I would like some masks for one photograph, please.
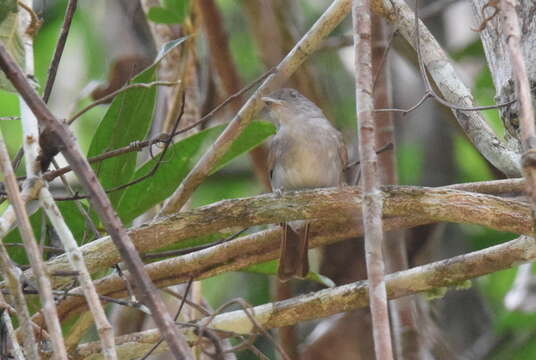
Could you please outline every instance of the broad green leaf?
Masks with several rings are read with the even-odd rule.
[[[0,0],[0,42],[20,66],[23,62],[24,58],[24,50],[21,38],[20,38],[18,30],[19,23],[17,9],[17,0]],[[0,89],[8,91],[15,92],[14,88],[3,72],[0,72]]]
[[[147,14],[148,19],[155,23],[162,24],[176,24],[180,22],[180,18],[176,14],[169,10],[170,9],[155,6],[150,8]]]
[[[263,263],[252,265],[241,270],[243,271],[256,273],[268,275],[277,275],[278,267],[278,261],[272,260]],[[315,272],[309,272],[305,279],[319,283],[327,287],[334,287],[335,283],[327,277]]]
[[[156,87],[148,88],[133,88],[122,93],[115,97],[96,131],[89,149],[88,157],[94,156],[110,150],[125,146],[131,143],[145,138],[150,126],[155,105]],[[133,152],[103,161],[93,166],[104,189],[110,189],[128,182],[132,177],[136,164],[137,153]],[[187,38],[181,38],[165,45],[153,64],[133,78],[132,83],[146,83],[154,81],[156,76],[156,66],[159,62],[169,51],[183,42]],[[118,203],[124,190],[109,193],[110,200],[114,206]]]
[[[164,7],[170,10],[178,17],[179,21],[179,23],[182,23],[186,17],[188,13],[190,2],[189,0],[163,0]]]
[[[128,187],[117,208],[118,215],[128,224],[133,219],[170,196],[191,169],[203,149],[203,145],[207,145],[213,142],[223,129],[225,125],[221,125],[200,132],[170,146],[157,172],[152,176],[137,184]],[[275,133],[275,129],[272,124],[265,122],[254,122],[248,126],[226,154],[218,165],[219,169],[235,157],[248,151],[263,142],[266,138]],[[136,171],[134,178],[139,178],[149,173],[158,160],[158,156],[147,162]]]
[[[156,6],[149,9],[147,16],[150,20],[156,23],[169,24],[179,24],[183,22],[187,15],[189,7],[189,0],[163,0],[163,6],[161,7]]]

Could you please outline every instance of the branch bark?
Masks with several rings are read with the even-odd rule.
[[[311,247],[324,245],[363,234],[363,227],[355,219],[355,214],[359,212],[362,205],[360,191],[352,188],[339,189],[323,189],[285,194],[282,198],[272,195],[263,195],[247,199],[226,200],[216,204],[177,214],[152,225],[134,230],[131,234],[140,252],[154,249],[195,236],[203,236],[228,227],[244,227],[266,223],[278,223],[283,220],[322,219],[326,222],[312,228]],[[447,221],[478,224],[499,230],[529,235],[533,233],[530,207],[526,204],[515,201],[504,200],[496,197],[444,189],[424,189],[408,187],[384,187],[384,201],[385,231],[440,221]],[[146,270],[159,288],[187,281],[190,276],[201,279],[276,258],[279,254],[279,230],[273,229],[247,236],[193,253],[147,265]],[[88,268],[92,270],[103,269],[120,260],[109,239],[104,238],[82,247]],[[115,274],[96,281],[98,294],[122,298],[127,294],[124,279]],[[86,306],[84,299],[77,297],[69,297],[59,305],[61,319],[79,312]],[[70,269],[64,255],[49,263],[49,271]],[[80,289],[74,289],[72,293],[80,293]],[[26,272],[25,276],[32,277],[31,272]]]
[[[523,54],[523,49],[521,45],[521,30],[516,8],[518,1],[512,0],[500,0],[500,7],[501,14],[504,20],[505,39],[504,40],[507,46],[512,67],[512,73],[515,84],[515,93],[518,100],[519,116],[519,122],[521,133],[521,141],[524,153],[522,160],[523,170],[527,185],[527,193],[531,196],[534,214],[536,212],[536,124],[529,80],[529,75]]]
[[[126,264],[135,281],[139,297],[150,308],[156,322],[164,337],[169,344],[173,353],[177,359],[181,358],[181,342],[184,346],[184,340],[176,331],[173,320],[167,311],[159,295],[144,270],[143,263],[110,203],[87,160],[81,153],[72,133],[68,127],[57,120],[52,114],[42,100],[35,92],[18,66],[7,52],[4,46],[0,44],[0,66],[8,78],[24,99],[26,103],[42,124],[50,129],[61,145],[61,151],[72,167],[84,187],[90,195],[92,204],[101,218],[107,231],[122,255],[122,259]]]
[[[382,217],[382,197],[378,188],[379,184],[377,170],[376,139],[376,125],[374,115],[373,83],[372,66],[372,28],[370,2],[366,0],[354,0],[352,10],[354,45],[354,52],[356,99],[356,109],[359,126],[359,151],[363,176],[363,193],[362,212],[365,240],[365,256],[367,268],[367,276],[370,288],[369,297],[375,353],[377,360],[386,360],[393,359],[391,332],[386,289],[384,278],[385,266],[383,254],[384,239]]]
[[[436,292],[447,287],[466,286],[465,281],[536,259],[536,242],[525,235],[511,241],[492,247],[391,274],[386,276],[386,282],[389,298],[393,299],[428,291]],[[280,302],[264,304],[251,309],[257,323],[267,329],[292,325],[297,323],[363,307],[368,306],[368,285],[365,280],[304,295]],[[121,358],[132,359],[136,355],[134,351],[140,352],[149,347],[160,338],[156,330],[150,330],[127,335],[116,339],[118,353]],[[248,334],[255,331],[255,326],[241,310],[216,315],[210,324],[210,328],[242,334]],[[76,354],[72,354],[74,359],[99,359],[99,342],[84,344],[78,347]],[[208,319],[199,320],[199,324],[206,324]],[[189,331],[186,336],[191,339],[193,331]]]
[[[459,124],[478,151],[499,170],[509,177],[518,177],[520,173],[520,157],[517,152],[507,147],[496,135],[478,111],[468,111],[463,109],[476,107],[473,96],[461,80],[444,50],[423,23],[419,20],[419,41],[421,48],[422,60],[444,99],[457,107],[452,110]],[[406,40],[415,48],[416,44],[415,14],[403,0],[373,0],[373,11],[382,16],[395,27]]]

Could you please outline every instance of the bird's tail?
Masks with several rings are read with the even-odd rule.
[[[295,231],[288,223],[281,224],[282,228],[281,237],[281,248],[278,272],[278,277],[280,281],[287,281],[294,277],[305,278],[309,271],[308,252],[309,228],[309,224],[308,222],[303,226]]]

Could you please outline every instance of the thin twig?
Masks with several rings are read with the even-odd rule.
[[[97,239],[100,235],[99,231],[98,231],[96,226],[88,213],[80,201],[74,200],[75,205],[85,221],[87,228],[93,233],[94,239]],[[69,193],[73,196],[76,195],[74,191],[64,175],[59,175],[62,183]],[[55,159],[52,159],[52,163],[55,169],[59,169],[59,165]]]
[[[233,240],[249,229],[245,228],[230,236],[212,243],[208,244],[185,249],[171,250],[145,254],[141,257],[146,260],[164,258],[167,257],[171,257],[184,255],[211,247]]]
[[[144,270],[143,263],[140,258],[120,220],[115,213],[102,187],[87,160],[82,154],[69,128],[55,118],[42,100],[32,88],[24,74],[2,44],[0,44],[0,66],[8,78],[21,95],[43,125],[47,127],[55,135],[62,145],[62,153],[73,168],[83,186],[90,195],[94,208],[101,218],[105,228],[110,235],[122,255],[123,259],[136,282],[139,297],[149,307],[157,325],[170,347],[171,351],[177,359],[189,355],[181,352],[181,348],[188,348],[184,339],[177,331],[169,314],[159,294],[154,290],[154,286]]]
[[[15,306],[20,326],[23,330],[23,344],[26,354],[30,358],[39,359],[37,343],[34,334],[29,312],[25,298],[22,292],[22,285],[19,279],[21,270],[17,269],[9,257],[7,250],[2,239],[6,235],[9,230],[9,225],[6,221],[2,221],[0,228],[0,267],[10,289],[12,302]],[[6,179],[9,172],[7,166],[11,165],[1,131],[0,134],[0,167]]]
[[[373,110],[374,109],[372,63],[372,49],[371,42],[372,34],[370,2],[366,0],[354,0],[352,8],[355,60],[356,94],[356,109],[359,122],[359,153],[361,157],[361,167],[363,174],[363,191],[362,214],[365,239],[365,255],[368,279],[370,288],[369,297],[375,353],[377,360],[388,360],[393,359],[392,345],[386,287],[384,278],[385,268],[382,249],[384,242],[382,215],[382,200],[381,193],[378,188],[377,157],[375,150],[376,126]]]
[[[48,71],[48,76],[45,87],[43,98],[45,103],[48,103],[52,90],[60,60],[64,50],[67,38],[75,11],[77,6],[77,0],[69,0],[64,18],[64,21],[61,32],[56,45],[55,52]],[[23,156],[23,150],[21,147],[17,152],[12,163],[14,168],[17,169]]]
[[[129,90],[133,88],[150,88],[156,86],[175,86],[181,82],[157,81],[146,83],[134,83],[126,85],[102,97],[90,104],[85,107],[73,115],[67,120],[67,124],[71,125],[73,122],[85,113],[95,107],[101,104],[106,103],[117,95]]]
[[[187,298],[194,279],[193,277],[190,277],[186,286],[183,297],[181,301],[177,312],[174,318],[175,321],[177,321],[182,310],[186,302],[186,298]],[[146,360],[163,341],[162,337],[141,359],[142,360]]]
[[[104,310],[100,302],[90,274],[84,261],[83,256],[71,232],[53,199],[51,194],[48,188],[43,188],[40,193],[40,204],[48,216],[65,249],[65,251],[72,267],[77,273],[77,277],[84,294],[94,320],[100,340],[101,340],[104,358],[110,360],[114,360],[118,358],[115,350],[114,335],[113,329],[107,318]]]
[[[69,0],[67,5],[61,30],[60,34],[57,41],[54,54],[48,70],[48,75],[43,95],[43,99],[45,103],[48,103],[56,77],[57,72],[62,55],[64,51],[67,38],[70,30],[73,17],[77,7],[78,0]]]

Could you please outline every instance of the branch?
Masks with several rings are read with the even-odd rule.
[[[55,80],[60,61],[64,50],[67,38],[77,5],[78,0],[69,0],[66,10],[63,23],[60,34],[58,39],[53,57],[48,70],[48,76],[45,87],[43,98],[44,102],[47,103],[50,97]]]
[[[173,353],[177,359],[181,358],[180,348],[184,340],[176,331],[172,319],[154,286],[145,272],[143,264],[120,220],[115,213],[101,185],[98,181],[95,174],[86,159],[82,154],[69,128],[54,117],[40,97],[36,94],[23,73],[1,43],[0,45],[0,66],[8,78],[24,99],[26,103],[42,124],[54,134],[61,146],[63,154],[77,175],[79,180],[89,194],[92,205],[101,218],[106,229],[117,247],[135,282],[139,298],[149,307],[157,325],[171,348]]]
[[[283,220],[320,219],[326,222],[314,222],[312,227],[311,247],[324,245],[363,234],[363,227],[354,218],[362,206],[360,190],[348,187],[344,189],[323,189],[284,194],[281,198],[274,195],[265,195],[249,198],[222,201],[216,204],[180,213],[135,230],[130,233],[139,251],[143,253],[194,237],[207,235],[222,229],[251,226],[266,223],[278,223]],[[384,187],[384,226],[386,231],[441,221],[478,224],[498,230],[530,235],[533,233],[529,206],[520,202],[504,200],[493,196],[476,194],[444,189],[427,189],[407,187]],[[193,275],[198,280],[276,258],[279,254],[279,229],[273,229],[240,238],[193,253],[147,265],[146,269],[157,286],[163,287],[183,282]],[[108,237],[103,238],[81,248],[90,272],[104,269],[121,260]],[[124,279],[115,274],[96,281],[98,293],[105,296],[122,297],[127,294]],[[59,307],[61,319],[81,311],[86,305],[84,299],[72,297],[62,302]],[[49,262],[49,271],[70,270],[69,264],[63,255]],[[29,270],[24,275],[32,279],[32,274]],[[66,281],[58,278],[58,284]],[[75,289],[73,293],[80,293],[80,289]]]
[[[46,324],[50,337],[52,348],[56,358],[60,360],[67,360],[67,355],[55,301],[52,290],[52,282],[45,266],[41,251],[36,241],[23,198],[20,193],[13,168],[7,160],[3,165],[3,169],[5,176],[6,188],[9,200],[14,209],[21,238],[31,266],[36,275],[36,280],[42,307],[41,311],[44,315]],[[19,94],[20,109],[23,132],[23,144],[26,174],[29,177],[35,177],[39,170],[37,161],[39,128],[38,130],[37,121],[23,95]],[[25,70],[31,78],[34,74],[33,34],[26,30],[22,38],[25,50],[24,63]],[[31,15],[21,17],[20,26],[24,29],[29,29],[31,23],[35,21]],[[27,0],[19,3],[32,15],[32,1]],[[34,91],[30,84],[26,80],[29,90]],[[8,157],[7,152],[4,157]]]
[[[38,349],[31,322],[26,300],[22,291],[22,285],[19,279],[21,271],[13,263],[9,257],[5,244],[2,240],[8,232],[11,226],[15,221],[16,218],[13,206],[10,206],[4,213],[0,221],[0,269],[10,291],[10,298],[16,309],[20,327],[23,331],[23,344],[27,356],[32,359],[39,359]],[[8,170],[11,164],[8,156],[8,152],[1,131],[0,134],[0,167],[5,178],[9,174]],[[3,314],[7,314],[6,310]],[[14,348],[17,344],[13,344]]]
[[[457,106],[452,110],[458,122],[472,143],[487,160],[509,177],[515,177],[520,175],[519,154],[507,148],[496,135],[479,112],[466,110],[475,107],[473,96],[457,74],[451,62],[445,52],[423,23],[419,21],[419,42],[423,62],[445,100],[450,104]],[[373,0],[373,11],[382,16],[396,27],[402,36],[416,49],[416,38],[415,15],[409,6],[402,0]]]
[[[389,40],[386,36],[385,21],[375,14],[372,18],[372,69],[374,76],[373,86],[374,104],[375,109],[387,108],[392,107],[392,87],[391,64],[389,60],[389,52],[391,48],[395,31],[391,30]],[[421,347],[417,327],[416,312],[416,300],[410,296],[390,302],[393,337],[393,342],[397,358],[402,359],[419,358]],[[381,184],[398,184],[395,143],[395,131],[394,114],[376,112],[374,116],[376,125],[376,147],[381,148],[387,144],[392,144],[391,148],[382,152],[377,151],[378,165],[378,178]],[[408,264],[405,231],[386,232],[384,243],[387,273],[408,269]]]
[[[522,263],[536,260],[536,244],[532,238],[522,236],[511,241],[492,247],[391,274],[386,276],[387,295],[392,299],[451,286],[457,286],[471,279],[515,266]],[[354,283],[307,294],[284,301],[256,306],[251,309],[256,323],[266,329],[292,325],[297,323],[368,306],[368,285],[366,281],[359,281]],[[208,328],[242,334],[248,334],[255,331],[255,326],[243,311],[239,310],[216,315],[210,323]],[[156,330],[149,330],[116,338],[117,350],[120,357],[131,358],[127,355],[132,353],[133,344],[139,352],[149,348],[160,338]],[[78,346],[75,359],[99,359],[99,343],[94,342]],[[198,324],[206,325],[208,318],[199,320]],[[185,334],[190,340],[194,331],[190,331]]]
[[[517,13],[516,6],[517,1],[509,0],[500,0],[500,8],[504,21],[504,25],[505,41],[509,51],[510,59],[512,66],[512,71],[516,86],[516,96],[519,100],[519,122],[521,133],[521,141],[525,152],[522,159],[522,165],[527,184],[527,190],[531,197],[534,211],[536,211],[536,126],[528,73],[526,67],[521,46],[521,30]]]
[[[354,57],[356,100],[356,109],[359,128],[359,151],[363,176],[363,191],[362,214],[364,230],[365,254],[368,281],[372,289],[369,293],[369,297],[375,353],[377,360],[388,360],[393,359],[391,332],[386,290],[384,278],[385,268],[383,253],[384,239],[382,217],[382,196],[378,188],[379,184],[377,169],[376,140],[376,124],[373,111],[374,107],[373,91],[372,50],[371,40],[372,32],[370,2],[366,0],[354,0],[352,10],[354,45]]]
[[[58,359],[67,359],[67,356],[64,345],[55,302],[53,297],[51,283],[45,267],[26,211],[24,202],[20,193],[13,169],[2,137],[0,137],[0,154],[1,170],[5,177],[6,188],[10,204],[13,206],[17,221],[20,234],[33,271],[35,272],[41,301],[44,315],[54,350]],[[13,267],[9,265],[10,261],[4,248],[2,245],[2,261],[4,269],[8,271],[8,281],[12,290],[17,287],[16,292],[10,295],[15,296],[18,311],[22,311],[20,315],[24,323],[26,323],[25,314],[28,314],[27,309],[19,291],[22,290],[21,285],[17,280],[19,276]],[[25,345],[28,351],[31,347],[30,355],[33,353],[35,344],[31,344],[34,340],[29,334],[25,334]]]

